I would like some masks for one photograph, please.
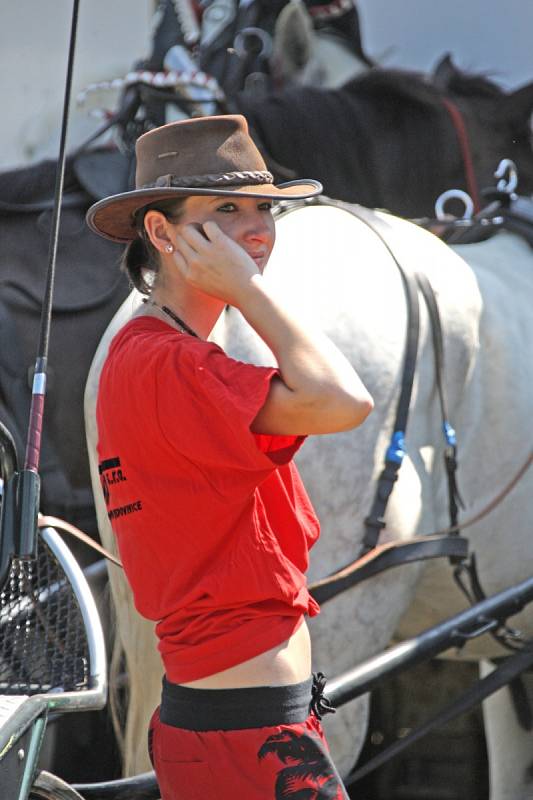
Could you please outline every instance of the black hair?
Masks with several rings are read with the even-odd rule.
[[[159,271],[160,259],[159,253],[152,243],[144,227],[144,216],[150,210],[158,210],[171,222],[178,222],[182,214],[185,197],[179,198],[155,202],[141,208],[135,215],[135,224],[137,235],[126,247],[121,259],[121,269],[126,272],[133,287],[143,294],[150,295],[154,276]],[[147,273],[152,274],[149,278]]]

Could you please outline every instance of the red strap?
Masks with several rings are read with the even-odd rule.
[[[481,210],[481,206],[478,188],[468,136],[463,116],[460,110],[456,104],[448,98],[442,98],[443,103],[450,116],[459,141],[463,162],[467,188],[474,205],[474,212],[477,213]]]
[[[200,22],[202,18],[204,9],[203,8],[200,2],[200,0],[192,0],[192,6],[196,16],[197,19],[199,23]]]
[[[334,1],[320,5],[314,6],[308,6],[307,10],[311,17],[323,20],[340,16],[353,9],[354,5],[353,0],[332,0]]]

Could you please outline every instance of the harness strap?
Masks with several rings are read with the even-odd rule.
[[[443,372],[444,368],[444,350],[442,328],[438,306],[433,289],[426,275],[417,272],[416,279],[426,304],[431,324],[436,378],[442,421],[442,427],[446,445],[444,455],[444,460],[448,486],[450,526],[456,527],[458,523],[458,510],[459,506],[464,509],[465,505],[460,495],[457,483],[456,473],[457,469],[457,445],[455,431],[449,421],[447,401],[444,386]]]
[[[0,201],[0,213],[32,214],[54,209],[55,202],[54,198],[50,198],[39,202],[29,203],[19,203]],[[84,190],[70,192],[63,195],[61,202],[61,208],[75,208],[86,207],[92,200],[91,196]]]
[[[368,579],[393,567],[433,558],[446,557],[461,560],[465,559],[468,553],[468,540],[462,536],[441,535],[423,537],[401,542],[396,541],[377,546],[371,551],[334,573],[309,585],[309,592],[316,601],[322,604],[339,594]]]
[[[474,204],[474,211],[477,212],[481,209],[480,199],[471,150],[467,131],[463,116],[458,106],[450,98],[442,98],[442,102],[450,117],[459,142],[464,167],[467,190]]]
[[[385,525],[385,512],[405,454],[404,440],[407,424],[418,351],[419,332],[420,326],[419,320],[418,287],[422,293],[430,317],[435,363],[435,373],[441,411],[443,432],[446,443],[444,458],[448,486],[450,526],[457,526],[459,506],[465,508],[458,489],[456,476],[457,464],[457,447],[455,431],[449,422],[443,375],[444,361],[444,350],[441,320],[434,292],[428,279],[424,274],[418,272],[414,278],[403,269],[392,249],[380,231],[381,221],[373,217],[371,222],[360,212],[354,214],[376,233],[390,254],[401,275],[406,295],[408,318],[402,384],[391,443],[386,454],[384,467],[378,479],[376,490],[370,513],[365,520],[365,533],[360,554],[364,554],[376,547],[381,532]],[[462,557],[454,558],[452,563],[459,563]]]
[[[385,527],[385,512],[406,451],[404,442],[408,419],[418,352],[419,334],[419,309],[416,283],[412,276],[404,271],[388,244],[381,236],[379,231],[375,231],[391,255],[402,277],[407,303],[407,329],[403,371],[400,395],[398,401],[395,422],[390,444],[386,452],[384,467],[378,479],[375,494],[369,515],[365,519],[365,532],[360,553],[362,555],[376,547],[381,530]]]
[[[38,527],[41,528],[51,527],[74,536],[81,541],[102,555],[108,560],[118,566],[122,567],[120,560],[102,546],[91,537],[75,526],[65,520],[49,515],[43,515],[38,513]]]
[[[475,553],[471,553],[469,559],[457,560],[453,575],[455,582],[472,606],[487,599],[487,596],[480,581]],[[520,631],[511,627],[503,622],[499,627],[488,630],[489,635],[501,646],[511,652],[522,651],[531,645],[524,637]]]
[[[393,562],[388,566],[398,566],[406,562],[404,554],[398,559],[392,555],[380,558],[381,551],[399,549],[404,553],[409,553],[410,548],[418,543],[440,539],[438,547],[439,552],[424,557],[437,557],[441,555],[450,559],[457,558],[460,562],[460,566],[456,568],[456,579],[471,604],[484,595],[479,593],[483,591],[477,577],[475,557],[466,560],[468,552],[468,541],[465,537],[450,535],[458,532],[458,526],[442,530],[404,542],[392,541],[378,547],[373,551],[356,560],[329,576],[310,585],[310,592],[320,602],[330,599],[345,590],[358,583],[359,579],[356,573],[360,566],[366,571],[361,580],[371,577],[386,568],[390,558]],[[519,482],[533,462],[533,452],[530,452],[526,460],[505,487],[486,505],[475,515],[464,520],[461,526],[463,530],[480,521],[502,502]],[[470,591],[460,580],[460,572],[467,569],[473,579],[475,588]],[[423,557],[424,549],[420,548],[417,558],[412,557],[413,561]],[[368,561],[378,560],[377,566],[367,567]]]
[[[328,197],[325,204],[337,206],[349,212],[369,228],[380,239],[400,273],[405,293],[407,309],[407,326],[402,379],[392,437],[385,455],[385,464],[377,482],[376,490],[370,512],[365,521],[365,531],[359,555],[362,556],[375,548],[381,531],[385,525],[385,511],[402,463],[405,452],[404,440],[407,427],[411,397],[417,360],[420,325],[417,287],[414,277],[405,271],[381,230],[388,230],[387,226],[378,217],[359,206],[355,207],[338,201],[331,201]]]

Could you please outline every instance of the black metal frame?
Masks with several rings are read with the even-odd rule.
[[[520,611],[533,600],[533,577],[484,600],[411,639],[403,642],[365,661],[328,682],[328,696],[333,706],[338,707],[368,692],[387,679],[404,670],[424,662],[453,647],[461,648],[465,643],[503,625],[507,619]],[[349,786],[394,756],[433,727],[466,711],[506,684],[533,664],[533,648],[526,648],[508,659],[488,677],[475,683],[473,687],[431,721],[425,724],[411,735],[344,779]],[[75,785],[75,789],[86,800],[157,800],[159,794],[155,774],[151,772],[123,780]]]
[[[59,562],[77,599],[86,631],[89,656],[88,689],[77,691],[62,691],[60,687],[44,694],[26,695],[0,695],[0,786],[2,790],[2,800],[27,800],[35,777],[37,761],[45,731],[48,711],[65,712],[99,710],[105,706],[107,698],[107,665],[103,631],[94,599],[82,570],[71,552],[56,531],[45,527],[41,532],[41,536]]]

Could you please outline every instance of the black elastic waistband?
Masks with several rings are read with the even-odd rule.
[[[171,683],[164,677],[160,713],[161,722],[175,727],[197,731],[220,730],[238,730],[304,722],[309,717],[313,682],[312,678],[301,683],[285,686],[265,686],[230,689],[196,689]]]

